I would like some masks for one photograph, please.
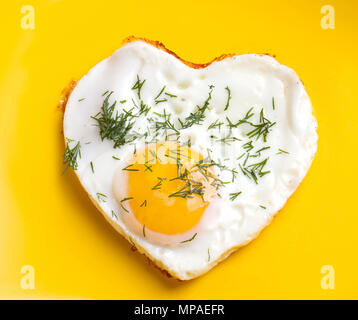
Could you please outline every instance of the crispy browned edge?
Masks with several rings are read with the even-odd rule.
[[[165,269],[165,266],[159,261],[152,257],[141,248],[136,246],[131,239],[129,239],[117,229],[113,222],[103,213],[101,209],[93,198],[88,194],[93,203],[104,216],[109,223],[125,238],[131,243],[132,247],[131,246],[132,251],[138,251],[146,257],[149,264],[155,266],[162,274],[180,281],[185,280],[190,280],[204,274],[220,262],[228,257],[232,253],[242,246],[246,245],[246,243],[241,244],[228,250],[215,260],[211,262],[209,267],[203,270],[202,272],[192,276],[191,278],[185,279],[180,279],[178,275],[170,272],[170,270]],[[208,66],[214,62],[220,61],[238,54],[223,54],[215,58],[208,63],[200,64],[190,62],[185,60],[180,57],[175,53],[164,46],[164,44],[158,41],[150,40],[145,38],[130,36],[124,39],[121,46],[131,42],[140,40],[145,42],[172,55],[185,64],[190,67],[195,69],[199,69],[204,68]],[[72,79],[66,87],[62,90],[61,95],[61,100],[59,101],[58,108],[64,112],[70,95],[77,84],[78,80]],[[265,53],[262,55],[269,55],[275,58],[275,55]]]

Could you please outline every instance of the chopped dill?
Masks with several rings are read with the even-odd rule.
[[[142,204],[141,203],[140,207],[144,207],[142,206],[146,207],[147,205],[147,200],[144,200]]]
[[[271,123],[268,119],[264,117],[263,111],[262,107],[260,114],[259,123],[256,124],[250,123],[251,126],[255,128],[246,135],[250,138],[254,138],[255,136],[257,141],[260,137],[262,137],[264,142],[268,141],[267,140],[267,136],[271,127],[277,123],[275,122]]]
[[[241,125],[242,124],[247,123],[251,123],[248,120],[255,114],[252,112],[253,108],[254,107],[250,108],[243,118],[239,120],[236,124],[232,123],[230,119],[227,116],[226,118],[228,122],[228,127],[233,128],[235,128]]]
[[[204,106],[197,106],[197,108],[195,112],[190,113],[190,115],[186,117],[184,121],[183,121],[179,119],[179,121],[183,129],[189,128],[195,124],[201,124],[205,117],[205,111],[209,108],[209,104],[212,98],[212,93],[214,86],[210,84],[209,88],[209,92],[208,96],[203,105]]]
[[[240,139],[235,137],[231,136],[231,132],[230,131],[226,137],[218,138],[215,140],[218,142],[222,142],[222,143],[230,145],[230,143],[237,141],[241,141]]]
[[[177,97],[177,95],[171,94],[167,92],[165,92],[165,96],[166,95],[170,97],[175,98]]]
[[[290,153],[286,151],[281,149],[277,149],[280,151],[275,154],[288,154]]]
[[[132,120],[135,116],[129,111],[123,110],[123,112],[119,114],[118,113],[114,114],[115,110],[116,100],[111,106],[109,103],[109,99],[113,92],[112,90],[105,98],[100,112],[94,116],[90,117],[96,121],[100,131],[100,135],[102,140],[107,139],[114,141],[114,148],[120,147],[125,144],[134,140],[133,137],[131,139],[127,139],[127,135],[132,128],[134,124]]]
[[[157,132],[161,130],[164,130],[166,135],[167,135],[167,131],[170,130],[174,131],[177,134],[179,134],[179,130],[175,128],[174,124],[170,121],[170,118],[171,114],[167,114],[165,110],[164,110],[162,114],[155,112],[154,113],[155,115],[159,117],[159,119],[153,119],[151,118],[148,120],[154,124],[154,128],[153,129]]]
[[[118,220],[118,217],[116,213],[112,210],[111,209],[112,218],[116,218],[114,219]]]
[[[267,147],[264,147],[256,151],[256,153],[260,153],[265,150],[270,149],[270,146],[265,146]]]
[[[247,152],[251,151],[254,147],[252,144],[252,143],[251,139],[250,141],[246,143],[243,145],[242,144],[242,148],[246,150]]]
[[[157,184],[153,187],[152,186],[152,190],[157,190],[161,189],[161,187],[164,179],[165,181],[165,178],[163,178],[157,177],[158,181],[159,180]]]
[[[221,126],[225,123],[222,122],[219,122],[219,119],[216,120],[216,121],[210,124],[208,128],[209,130],[212,129],[216,128],[218,127],[220,131]]]
[[[138,98],[141,99],[141,90],[146,80],[141,81],[138,75],[137,76],[137,80],[131,89],[133,90],[137,90]]]
[[[232,97],[231,96],[231,92],[228,86],[226,87],[225,88],[225,89],[227,92],[228,93],[226,105],[224,109],[225,112],[229,107],[230,101]]]
[[[92,172],[93,174],[94,172],[94,168],[93,163],[91,160],[90,164]]]
[[[121,170],[130,171],[139,171],[139,169],[130,168],[134,165],[132,164],[129,165]]]
[[[81,158],[80,144],[79,140],[73,148],[70,147],[71,142],[75,142],[74,140],[67,138],[66,139],[66,145],[64,155],[63,163],[67,165],[63,173],[65,173],[69,167],[73,169],[73,170],[77,170],[78,166],[77,159],[78,157]]]
[[[121,208],[126,212],[129,213],[129,211],[124,207],[122,203],[120,203]]]
[[[192,238],[179,242],[182,243],[186,243],[191,241],[194,240],[197,235],[197,233],[195,233],[192,237]]]
[[[165,102],[168,100],[166,99],[162,99],[160,100],[156,100],[155,103],[156,105],[160,103]]]
[[[267,174],[271,172],[269,171],[262,171],[265,165],[266,165],[269,158],[267,158],[263,160],[263,161],[249,165],[248,168],[251,168],[251,170],[259,175],[259,177],[262,177]]]
[[[160,97],[164,90],[165,90],[166,87],[165,84],[158,94],[154,99],[155,100],[156,100]]]
[[[100,193],[96,193],[97,197],[99,201],[106,202],[106,200],[107,196],[104,194]]]
[[[241,192],[231,193],[229,194],[231,202],[232,201],[233,201],[243,192],[239,191]]]

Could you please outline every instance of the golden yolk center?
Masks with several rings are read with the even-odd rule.
[[[216,196],[215,177],[211,167],[205,163],[202,155],[185,146],[166,142],[149,146],[135,155],[128,171],[128,200],[126,201],[137,220],[147,228],[153,231],[168,235],[172,235],[186,232],[198,224],[210,200]]]

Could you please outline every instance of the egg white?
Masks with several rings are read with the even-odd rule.
[[[64,136],[81,143],[81,156],[78,160],[77,176],[88,194],[112,225],[158,265],[179,279],[190,279],[207,271],[236,248],[249,242],[270,222],[275,213],[281,209],[288,198],[298,186],[309,169],[317,148],[316,121],[312,114],[311,102],[300,80],[293,70],[280,64],[271,56],[252,54],[238,55],[213,63],[202,69],[192,69],[172,55],[143,41],[133,41],[123,46],[112,55],[95,66],[78,83],[68,101],[64,117]],[[198,233],[194,240],[186,243],[175,242],[168,245],[151,239],[129,227],[122,218],[123,211],[116,201],[113,192],[113,182],[116,172],[125,166],[133,155],[133,144],[114,149],[112,141],[101,139],[93,116],[100,112],[105,92],[112,91],[111,101],[117,100],[116,110],[130,109],[132,99],[138,101],[137,91],[131,89],[136,80],[137,75],[146,80],[141,92],[142,100],[152,107],[147,116],[142,116],[137,119],[133,129],[139,132],[148,126],[148,118],[154,116],[153,111],[161,113],[164,109],[171,114],[174,122],[178,126],[178,118],[184,119],[207,99],[210,85],[214,85],[210,106],[201,125],[196,125],[181,131],[180,142],[191,139],[193,149],[206,155],[208,148],[212,150],[212,158],[221,160],[230,168],[236,167],[238,172],[235,182],[226,185],[220,189],[220,196],[211,202],[197,227],[186,235]],[[237,159],[243,152],[242,145],[250,140],[247,135],[251,127],[244,125],[233,129],[232,135],[242,140],[231,143],[229,147],[213,141],[209,135],[213,133],[224,138],[229,130],[224,126],[218,131],[208,130],[208,126],[216,120],[226,122],[226,116],[234,123],[241,119],[252,106],[256,120],[262,107],[266,118],[275,123],[265,142],[260,139],[252,141],[256,150],[268,145],[270,149],[263,151],[261,160],[269,156],[267,167],[270,173],[262,177],[257,185],[240,172]],[[177,96],[157,105],[152,102],[164,84],[168,92]],[[216,171],[223,181],[232,180],[232,171]],[[232,90],[229,109],[224,111],[227,100],[227,85]],[[230,201],[230,193],[243,192],[234,201]],[[145,147],[143,140],[136,143],[137,150]],[[288,150],[288,154],[277,154],[279,149]],[[126,178],[123,174],[123,190],[126,189]],[[117,102],[127,100],[123,105]],[[107,195],[101,198],[98,194]]]

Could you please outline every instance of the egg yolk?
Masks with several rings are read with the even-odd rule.
[[[149,146],[136,154],[128,169],[128,197],[124,204],[129,206],[136,219],[147,228],[153,231],[168,235],[183,233],[197,225],[210,201],[216,196],[215,176],[209,163],[205,162],[202,155],[186,146],[166,142]]]

